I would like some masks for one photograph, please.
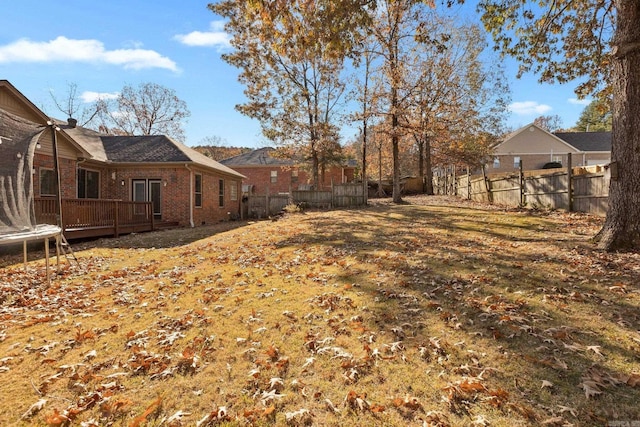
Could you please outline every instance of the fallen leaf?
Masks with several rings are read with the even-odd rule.
[[[560,413],[562,413],[569,412],[572,416],[577,417],[577,411],[573,408],[565,406],[559,405],[558,406],[560,409]]]
[[[596,345],[594,346],[587,346],[586,349],[587,351],[591,351],[600,356],[604,358],[604,356],[601,352],[601,346]]]
[[[640,374],[635,374],[635,373],[628,376],[624,376],[621,378],[624,383],[632,387],[640,387]]]
[[[26,412],[22,415],[21,419],[26,419],[31,417],[37,413],[44,408],[45,404],[47,403],[47,399],[42,398],[30,406]]]
[[[165,424],[170,427],[178,427],[182,426],[182,418],[191,415],[191,413],[185,412],[181,410],[179,410],[164,421],[164,425]]]
[[[602,393],[599,388],[598,385],[595,381],[591,380],[584,380],[580,385],[580,387],[584,390],[585,394],[586,397],[589,398],[598,395]]]
[[[152,402],[142,414],[136,417],[130,425],[130,427],[139,427],[142,423],[146,422],[146,418],[152,413],[161,405],[162,401],[162,397],[157,397],[159,398]]]

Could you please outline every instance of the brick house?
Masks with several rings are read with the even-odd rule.
[[[45,218],[46,202],[56,198],[57,178],[55,171],[54,140],[57,151],[61,198],[70,206],[77,206],[72,212],[62,212],[66,230],[78,231],[73,237],[100,235],[99,227],[88,222],[105,217],[105,212],[99,212],[116,201],[142,203],[149,207],[151,223],[184,226],[195,226],[214,223],[239,217],[241,200],[240,194],[243,175],[166,136],[108,136],[75,125],[72,120],[61,122],[50,119],[6,80],[0,80],[0,111],[28,120],[42,127],[43,131],[36,145],[33,166],[33,187],[36,200],[36,216],[40,213]],[[142,206],[132,205],[138,211]],[[45,210],[39,213],[38,206]],[[88,228],[97,229],[93,233]]]
[[[297,162],[292,159],[282,158],[274,156],[275,148],[265,147],[223,160],[220,163],[233,169],[246,177],[243,181],[244,192],[249,192],[253,194],[269,194],[288,193],[292,190],[309,190],[313,182],[313,176]],[[354,181],[356,167],[351,161],[341,166],[332,166],[327,170],[320,172],[320,189],[328,189],[333,184],[349,183]]]
[[[572,161],[572,166],[584,166],[609,163],[611,156],[611,132],[561,132],[551,133],[534,124],[529,124],[508,135],[503,141],[494,148],[494,162],[487,165],[487,173],[512,172],[519,169],[518,163],[522,161],[523,169],[528,170],[542,169],[548,163],[558,163],[563,166],[567,166],[568,158],[568,153],[571,153]]]

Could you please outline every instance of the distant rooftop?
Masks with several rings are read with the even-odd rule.
[[[611,132],[557,132],[553,134],[582,152],[593,152],[595,151],[600,152],[611,151]]]
[[[229,166],[290,166],[295,164],[294,160],[274,157],[272,155],[276,148],[268,147],[258,149],[219,161],[224,165]]]

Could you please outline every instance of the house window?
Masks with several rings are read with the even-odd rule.
[[[194,193],[195,207],[202,207],[202,175],[200,174],[195,174]]]
[[[493,168],[495,169],[499,169],[500,167],[500,159],[499,157],[495,157],[493,160]]]
[[[219,181],[219,205],[220,207],[224,207],[224,181],[225,180],[221,179]]]
[[[80,168],[77,173],[77,197],[80,199],[99,199],[99,172]]]
[[[552,159],[553,162],[556,162],[562,164],[562,156],[553,156]]]
[[[514,159],[514,168],[519,168],[520,166],[521,158],[519,156],[515,156]]]
[[[238,199],[237,183],[233,183],[230,187],[230,200],[233,201],[237,201]]]
[[[55,170],[51,169],[40,168],[40,196],[52,196],[56,195],[56,181]]]
[[[277,170],[272,170],[270,174],[270,179],[271,183],[276,183],[277,181],[278,174]]]

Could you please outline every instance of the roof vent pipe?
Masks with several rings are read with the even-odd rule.
[[[75,128],[77,125],[77,119],[71,118],[71,117],[67,119],[68,124],[71,128]]]

